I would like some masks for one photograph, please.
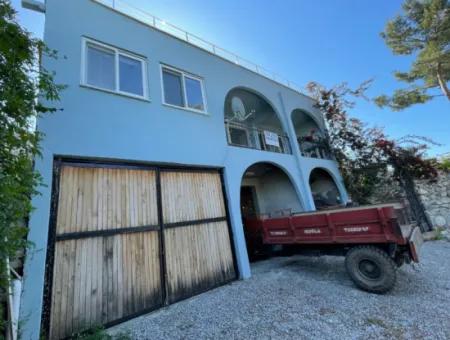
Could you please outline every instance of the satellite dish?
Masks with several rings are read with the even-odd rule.
[[[254,109],[249,113],[247,113],[245,106],[241,98],[236,96],[233,96],[231,100],[231,107],[232,111],[233,119],[240,121],[244,121],[254,113]]]

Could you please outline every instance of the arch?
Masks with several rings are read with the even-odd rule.
[[[299,194],[296,189],[294,182],[288,172],[282,167],[272,162],[257,162],[247,167],[242,175],[240,187],[240,208],[247,248],[250,258],[252,258],[262,249],[259,237],[256,231],[257,224],[257,220],[262,217],[275,217],[290,216],[291,214],[303,211],[303,205]]]
[[[255,90],[240,86],[231,89],[226,95],[224,105],[224,119],[228,144],[235,146],[239,146],[261,150],[283,153],[291,153],[290,144],[282,118],[272,103],[263,95]]]
[[[318,128],[322,131],[324,130],[324,122],[321,122],[315,115],[305,109],[297,108],[291,111],[291,120],[295,126],[294,122],[295,116],[302,115],[303,115],[312,120]]]
[[[325,159],[331,159],[331,154],[328,145],[326,135],[326,131],[321,122],[313,115],[302,109],[294,109],[291,114],[291,119],[298,144],[301,152],[304,157],[320,158]]]
[[[317,167],[312,169],[309,175],[309,183],[315,206],[317,210],[318,210],[332,206],[338,206],[344,204],[344,199],[346,196],[341,187],[338,181],[333,173],[327,169],[321,167]]]

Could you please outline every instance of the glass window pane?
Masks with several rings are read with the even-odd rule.
[[[197,110],[204,111],[204,106],[202,92],[201,83],[199,80],[190,78],[189,77],[185,77],[186,94],[188,107],[192,108]]]
[[[98,48],[88,44],[87,49],[87,83],[97,87],[111,90],[115,90],[115,56],[114,51],[107,50]]]
[[[167,70],[163,70],[163,81],[164,93],[165,103],[180,106],[184,106],[184,102],[182,88],[181,75]]]
[[[248,138],[247,131],[243,129],[239,128],[230,127],[229,129],[230,143],[233,144],[237,145],[248,146]]]
[[[123,55],[119,55],[119,78],[120,82],[119,86],[121,91],[131,93],[136,95],[143,96],[144,94],[143,86],[142,67],[142,62],[138,60],[127,57]]]

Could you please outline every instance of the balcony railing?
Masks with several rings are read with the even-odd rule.
[[[298,140],[299,145],[302,156],[306,157],[324,159],[329,159],[329,160],[333,159],[332,154],[328,145],[325,139],[315,140],[310,139],[312,138],[306,137],[299,137]]]
[[[228,143],[229,145],[243,147],[260,150],[288,154],[292,154],[292,152],[288,136],[284,134],[277,134],[272,131],[263,129],[232,121],[226,120],[225,123]]]
[[[91,0],[132,18],[144,24],[164,32],[215,55],[267,78],[304,95],[301,87],[276,73],[246,59],[241,57],[236,54],[218,46],[182,29],[159,18],[123,0]]]

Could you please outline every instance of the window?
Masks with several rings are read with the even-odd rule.
[[[189,108],[195,109],[200,111],[204,111],[204,109],[202,87],[200,80],[192,78],[186,76],[185,79],[186,94],[187,104]]]
[[[163,69],[163,77],[164,97],[165,103],[169,104],[183,107],[184,105],[183,91],[182,80],[182,73],[177,73],[169,70]]]
[[[171,105],[188,109],[199,112],[206,113],[206,108],[205,99],[202,80],[199,78],[178,70],[166,66],[162,66],[162,74],[163,100],[164,104]]]
[[[246,129],[238,127],[229,127],[229,135],[231,144],[245,146],[249,146],[248,134]]]
[[[95,88],[141,98],[147,98],[147,87],[146,64],[145,59],[110,46],[84,39],[83,42],[83,52],[82,67],[83,71],[82,78],[82,84]]]
[[[111,90],[114,90],[115,86],[115,64],[114,60],[115,56],[113,51],[88,45],[87,54],[87,83],[94,86]]]

